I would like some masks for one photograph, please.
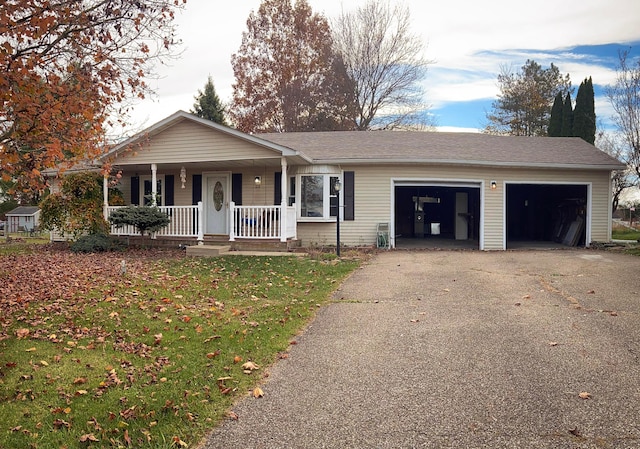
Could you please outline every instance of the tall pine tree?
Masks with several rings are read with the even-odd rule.
[[[202,118],[204,118],[226,126],[227,124],[224,115],[224,108],[215,90],[212,78],[209,76],[206,84],[205,85],[204,91],[198,91],[198,95],[194,97],[196,101],[191,112]]]
[[[576,103],[574,112],[573,127],[573,136],[580,137],[589,143],[594,144],[596,131],[596,119],[594,101],[594,94],[591,76],[589,79],[585,79],[580,85],[576,98]]]
[[[563,107],[564,105],[562,92],[558,92],[555,98],[551,111],[550,119],[548,129],[548,136],[553,137],[557,137],[561,136],[562,131],[563,113]]]
[[[567,93],[565,99],[563,107],[562,120],[561,137],[569,137],[573,136],[573,111],[571,97],[569,93]]]

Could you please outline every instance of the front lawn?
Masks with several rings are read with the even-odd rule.
[[[0,251],[0,448],[146,447],[153,448],[190,447],[198,443],[206,432],[224,417],[232,403],[258,386],[273,362],[287,356],[287,348],[343,278],[358,266],[358,261],[319,261],[308,258],[231,256],[215,259],[185,258],[182,253],[171,251],[134,251],[96,255],[78,254],[43,246]]]

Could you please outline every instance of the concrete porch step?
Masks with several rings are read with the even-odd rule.
[[[194,245],[185,247],[187,256],[198,257],[216,257],[224,255],[251,256],[272,256],[276,257],[287,256],[296,256],[301,257],[306,256],[306,253],[299,253],[279,251],[243,250],[231,250],[231,246],[227,245]]]
[[[229,252],[231,248],[229,245],[193,245],[186,248],[186,252],[187,256],[202,257],[217,257],[221,255]]]

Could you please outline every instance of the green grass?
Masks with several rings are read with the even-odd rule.
[[[0,448],[146,447],[153,448],[194,446],[225,415],[232,403],[260,383],[269,365],[285,355],[291,342],[346,275],[358,266],[358,261],[319,261],[308,258],[231,256],[215,259],[184,258],[173,253],[147,258],[128,253],[114,256],[107,263],[113,265],[123,257],[127,257],[129,269],[125,276],[106,275],[99,281],[81,274],[68,283],[78,285],[77,292],[62,288],[57,296],[43,290],[42,298],[22,303],[17,299],[3,298],[0,342]],[[64,263],[87,264],[81,256],[64,252]],[[249,360],[261,367],[248,375],[241,365]],[[89,288],[81,284],[83,280],[92,283]],[[24,257],[19,251],[9,257]]]
[[[634,230],[628,228],[622,227],[615,227],[612,231],[612,239],[629,240],[636,240],[640,239],[640,231]]]

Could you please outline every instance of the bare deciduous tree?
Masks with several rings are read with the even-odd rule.
[[[608,98],[615,112],[612,118],[617,128],[618,133],[623,142],[622,155],[621,159],[627,164],[637,177],[640,176],[640,57],[635,62],[628,61],[629,51],[619,53],[619,64],[616,79],[613,85],[608,86],[605,91]]]
[[[637,182],[637,175],[632,169],[628,168],[625,170],[617,170],[612,172],[612,211],[617,210],[621,196],[624,190],[634,186]],[[596,142],[596,146],[603,151],[621,161],[625,163],[625,146],[617,134],[600,131],[597,136]]]
[[[410,13],[407,7],[398,5],[392,6],[387,0],[370,0],[364,5],[351,12],[343,11],[332,23],[332,31],[335,51],[342,57],[348,74],[354,84],[356,105],[353,120],[358,130],[398,128],[420,124],[425,116],[424,93],[420,83],[425,77],[429,62],[422,57],[423,47],[421,38],[412,32],[410,26]]]

